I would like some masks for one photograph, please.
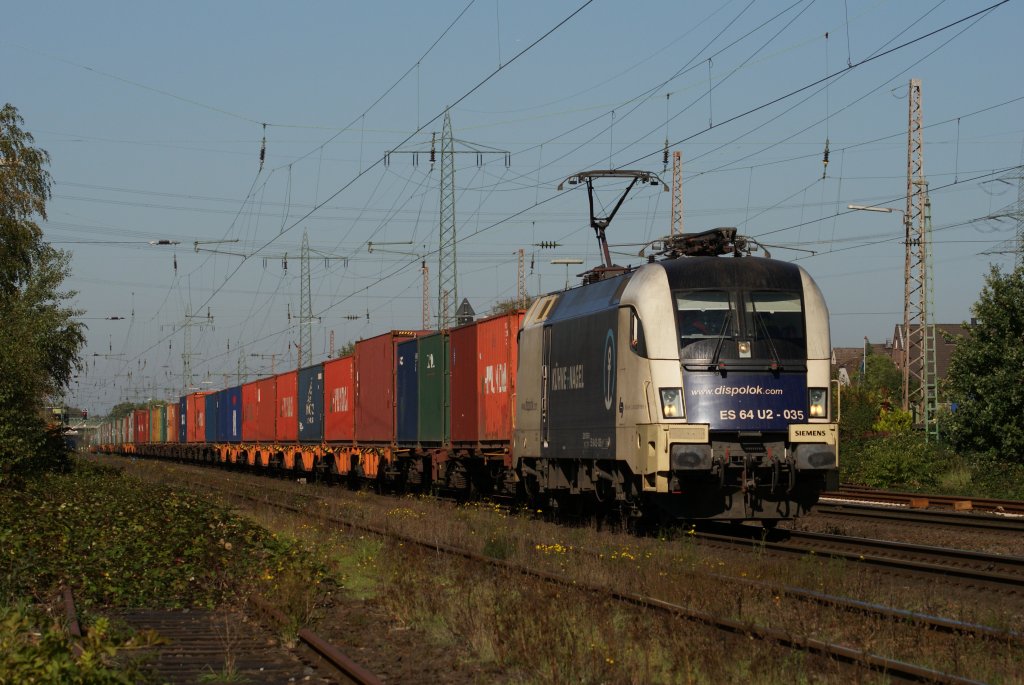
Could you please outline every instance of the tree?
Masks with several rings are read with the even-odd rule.
[[[69,272],[70,255],[47,244],[34,217],[45,218],[46,203],[50,196],[49,154],[32,146],[35,139],[21,128],[23,120],[10,103],[0,110],[0,483],[4,483],[13,471],[42,464],[53,466],[66,459],[61,432],[48,429],[45,410],[47,403],[56,400],[69,384],[75,372],[81,368],[79,354],[84,342],[84,326],[73,319],[79,313],[66,304],[76,293],[60,290]]]
[[[977,322],[967,327],[967,335],[961,336],[953,353],[944,388],[954,410],[951,418],[950,437],[958,448],[998,452],[1005,459],[1024,463],[1024,317],[1024,266],[1006,275],[993,265],[978,300],[971,309]]]
[[[520,309],[527,309],[532,304],[534,297],[527,295],[525,301],[521,301],[517,298],[510,298],[498,301],[491,309],[491,314],[506,314],[514,312]]]
[[[898,432],[904,423],[910,421],[909,414],[899,409],[900,398],[902,390],[902,374],[888,355],[876,353],[871,345],[867,345],[864,376],[857,374],[852,385],[843,391],[841,430],[845,439],[856,439],[870,433],[883,433]]]

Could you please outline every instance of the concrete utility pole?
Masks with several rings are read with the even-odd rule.
[[[905,244],[904,342],[902,409],[913,412],[915,421],[923,421],[927,434],[932,434],[936,405],[936,381],[934,373],[934,330],[930,318],[931,285],[929,271],[931,257],[930,210],[923,167],[923,112],[921,80],[913,79],[909,82],[908,99],[908,122],[906,208],[904,214]]]

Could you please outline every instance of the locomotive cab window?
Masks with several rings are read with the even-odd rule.
[[[684,358],[699,359],[711,359],[716,349],[720,352],[722,347],[721,342],[728,338],[735,338],[736,326],[732,295],[726,291],[709,290],[677,293],[675,297],[677,323],[679,334],[681,351]]]
[[[636,311],[630,306],[630,350],[642,357],[647,357],[646,345],[642,323]]]
[[[806,357],[804,317],[799,293],[770,291],[753,291],[745,294],[744,319],[745,335],[751,339],[753,358],[780,360],[785,359],[802,359]]]
[[[713,362],[732,361],[758,364],[765,362],[781,364],[806,359],[806,340],[803,307],[800,292],[757,290],[695,290],[675,293],[676,314],[681,355],[681,359]]]

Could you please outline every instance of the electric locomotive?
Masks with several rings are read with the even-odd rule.
[[[664,240],[661,253],[668,258],[630,270],[610,265],[603,229],[611,219],[595,219],[591,219],[605,252],[606,265],[589,272],[586,285],[539,298],[526,313],[520,333],[513,463],[522,489],[538,507],[615,509],[629,515],[671,520],[714,519],[763,522],[767,527],[809,511],[822,490],[838,485],[838,441],[830,403],[830,345],[828,311],[820,290],[805,270],[793,264],[747,255],[754,243],[729,228]]]

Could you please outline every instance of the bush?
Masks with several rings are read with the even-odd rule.
[[[51,620],[26,606],[27,605],[0,606],[0,683],[34,683],[43,684],[86,683],[98,685],[130,685],[137,682],[140,674],[132,667],[118,668],[113,663],[114,656],[123,645],[110,637],[108,621],[101,618],[93,624],[79,643],[80,653],[75,654],[68,636]]]
[[[908,433],[911,430],[913,418],[911,412],[896,408],[892,409],[887,409],[883,407],[880,411],[877,420],[872,426],[873,430],[879,433],[892,434]]]
[[[927,443],[922,434],[907,432],[887,436],[851,442],[843,445],[841,463],[842,480],[883,488],[903,487],[912,489],[933,488],[937,486],[941,476],[949,469],[951,458],[943,449],[934,443]]]

